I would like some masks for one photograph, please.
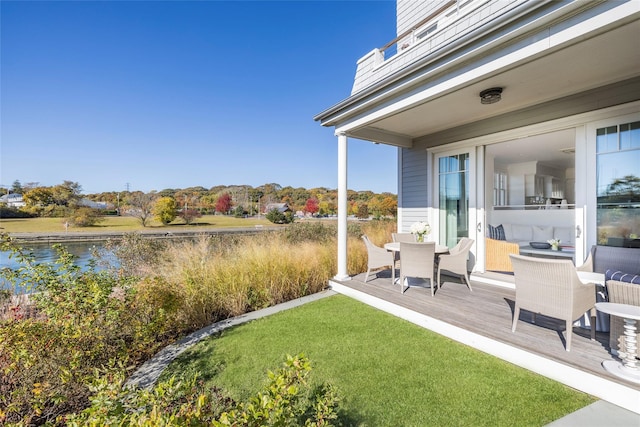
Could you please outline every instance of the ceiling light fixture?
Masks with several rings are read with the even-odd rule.
[[[490,88],[482,91],[479,95],[481,99],[481,104],[492,104],[497,102],[501,100],[501,96],[503,88],[499,87]]]

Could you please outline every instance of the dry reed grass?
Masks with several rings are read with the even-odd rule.
[[[298,231],[290,229],[286,232],[274,232],[253,236],[212,238],[203,236],[195,241],[174,242],[164,249],[157,265],[153,265],[154,273],[176,288],[184,304],[180,321],[192,328],[200,327],[222,319],[235,316],[321,291],[336,272],[337,264],[337,246],[334,228],[330,227],[321,230],[315,225],[305,227],[301,225]],[[391,232],[395,230],[395,223],[375,221],[355,225],[349,229],[348,254],[348,274],[357,274],[367,270],[367,252],[360,237],[363,233],[380,244],[390,241]]]

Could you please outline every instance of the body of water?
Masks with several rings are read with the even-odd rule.
[[[89,263],[92,258],[92,249],[103,249],[105,245],[101,242],[71,242],[62,244],[75,258],[75,264],[84,269],[89,268]],[[41,263],[53,263],[58,259],[58,255],[52,244],[24,244],[23,248],[34,255],[36,262]],[[20,265],[15,258],[9,258],[9,252],[0,251],[0,268],[9,268],[14,269],[20,267]],[[0,288],[10,289],[14,288],[14,284],[5,282],[3,278],[0,278]],[[99,270],[101,266],[97,266],[96,269]]]

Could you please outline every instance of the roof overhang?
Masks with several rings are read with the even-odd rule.
[[[571,2],[573,8],[590,3],[590,9],[574,10],[571,15],[565,10],[556,9],[555,14],[562,13],[564,19],[551,20],[551,15],[522,22],[508,31],[503,30],[493,33],[475,34],[469,45],[460,45],[457,50],[422,63],[419,69],[407,67],[404,75],[396,74],[318,114],[314,119],[320,121],[323,126],[334,126],[336,131],[355,138],[402,147],[411,147],[416,139],[448,129],[505,115],[640,76],[640,49],[636,47],[640,29],[640,1],[620,2]],[[478,93],[490,87],[503,87],[502,101],[492,104],[482,105]]]

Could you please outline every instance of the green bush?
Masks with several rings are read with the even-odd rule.
[[[91,406],[81,412],[66,417],[66,425],[71,427],[124,425],[137,426],[198,426],[202,425],[225,426],[330,426],[337,417],[337,393],[329,383],[313,388],[309,384],[308,378],[311,368],[309,361],[303,354],[295,357],[288,356],[283,368],[276,373],[268,372],[269,382],[247,403],[237,404],[217,388],[207,389],[197,376],[180,380],[173,378],[158,384],[149,390],[124,386],[124,378],[119,370],[108,372],[98,377],[92,385]]]
[[[55,264],[47,263],[37,264],[31,255],[18,248],[9,237],[3,234],[0,249],[9,251],[21,266],[15,270],[3,269],[0,276],[11,283],[22,283],[31,293],[30,302],[35,308],[31,316],[20,317],[0,322],[0,424],[21,422],[28,426],[55,422],[59,416],[85,408],[90,391],[87,385],[93,376],[95,369],[120,360],[124,374],[145,360],[177,336],[179,327],[172,321],[180,305],[176,303],[177,297],[169,294],[171,288],[161,283],[155,287],[144,284],[137,287],[134,281],[91,269],[83,271],[73,263],[74,259],[62,246],[55,246],[59,257]]]
[[[291,211],[285,212],[281,212],[277,209],[274,208],[265,215],[266,219],[273,223],[278,224],[289,224],[294,222],[294,216]]]
[[[93,226],[105,220],[100,211],[99,210],[87,207],[80,207],[72,211],[70,215],[67,219],[69,223],[73,226],[78,227],[86,227]]]
[[[2,204],[0,204],[0,218],[30,218],[34,216],[29,213],[13,207],[9,207]]]
[[[324,243],[333,242],[337,236],[337,229],[335,225],[330,223],[323,223],[319,221],[312,221],[310,222],[302,222],[290,225],[285,229],[283,231],[283,235],[286,241],[292,243],[313,242]]]
[[[328,382],[312,389],[307,379],[311,369],[310,361],[302,354],[295,357],[288,356],[283,368],[277,371],[268,373],[269,380],[262,390],[253,397],[246,403],[242,403],[230,411],[222,414],[219,420],[213,422],[213,426],[293,426],[330,426],[337,421],[338,396],[334,387]]]

